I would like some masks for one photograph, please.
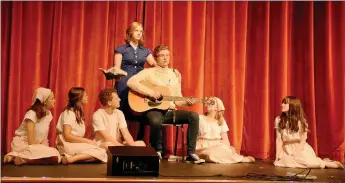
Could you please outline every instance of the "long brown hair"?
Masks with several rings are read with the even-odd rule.
[[[37,120],[38,119],[40,119],[46,116],[47,114],[46,109],[45,111],[44,104],[38,99],[36,99],[34,103],[27,111],[32,110],[36,113]]]
[[[78,124],[81,124],[84,119],[84,114],[81,101],[85,93],[85,89],[80,87],[73,87],[69,90],[68,97],[69,98],[67,106],[66,105],[65,109],[70,110],[74,112],[75,112],[76,118]]]
[[[128,43],[131,41],[132,41],[133,35],[133,33],[137,27],[141,27],[143,30],[143,28],[142,24],[141,24],[137,22],[133,22],[130,26],[130,27],[127,28],[126,33],[126,37],[125,42]],[[144,45],[144,41],[143,36],[144,36],[144,32],[142,32],[142,36],[141,38],[138,42],[139,45],[142,46]]]
[[[289,110],[286,112],[282,112],[280,116],[280,121],[278,124],[279,129],[283,129],[287,128],[291,130],[291,131],[298,132],[299,130],[298,121],[302,122],[301,123],[301,128],[302,126],[301,132],[305,132],[308,131],[308,127],[305,114],[300,100],[296,97],[292,96],[286,96],[282,101],[282,103],[287,104],[289,104]]]

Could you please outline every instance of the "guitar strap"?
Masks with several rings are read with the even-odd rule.
[[[177,73],[175,68],[173,68],[173,71],[178,79],[179,83],[181,83],[181,75]],[[172,111],[173,113],[173,123],[177,122],[176,121],[176,110]]]
[[[176,72],[177,71],[174,67],[173,69],[172,67],[173,71],[178,79],[179,83],[181,83],[181,75]]]

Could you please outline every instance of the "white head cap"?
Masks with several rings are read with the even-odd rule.
[[[32,102],[32,104],[34,104],[36,100],[37,99],[38,99],[42,102],[40,103],[44,103],[49,97],[51,92],[51,90],[46,88],[41,87],[37,89],[36,89],[33,95]]]
[[[208,105],[207,107],[207,111],[215,110],[216,111],[224,111],[225,109],[223,102],[218,98],[216,97],[212,97],[209,99],[214,101],[215,102],[211,105]]]

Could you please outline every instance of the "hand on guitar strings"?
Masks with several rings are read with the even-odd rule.
[[[171,103],[168,109],[171,110],[177,110],[176,105],[173,105]]]
[[[152,99],[157,100],[161,100],[163,97],[160,93],[156,91],[152,91],[152,92],[150,96]]]

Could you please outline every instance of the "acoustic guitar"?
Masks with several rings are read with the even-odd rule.
[[[162,96],[159,100],[155,100],[150,97],[145,96],[133,90],[130,90],[128,96],[129,105],[134,112],[144,112],[153,109],[158,109],[165,110],[169,109],[171,100],[172,101],[185,101],[190,100],[192,101],[205,103],[208,105],[213,105],[214,101],[213,100],[209,100],[209,98],[201,98],[187,97],[171,96],[171,94],[170,89],[166,86],[155,86],[151,84],[146,83],[142,83],[142,84],[151,89],[160,93]]]

